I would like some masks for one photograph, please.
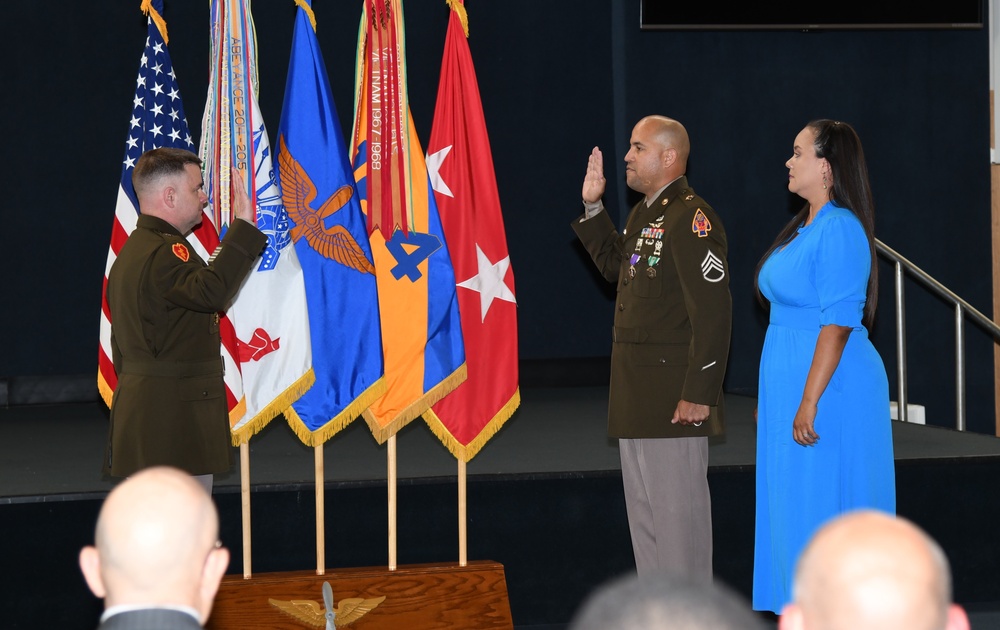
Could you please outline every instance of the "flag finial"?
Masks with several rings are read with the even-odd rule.
[[[469,36],[468,20],[467,13],[462,0],[446,0],[446,1],[450,8],[456,12],[462,25],[465,36],[468,38]]]
[[[168,39],[166,23],[164,19],[156,9],[152,6],[152,0],[143,0],[140,8],[143,13],[151,17],[151,18],[156,25],[163,39],[165,44],[169,43]]]
[[[305,12],[309,19],[311,25],[315,34],[316,31],[316,21],[314,13],[309,4],[304,0],[294,0],[295,4]]]

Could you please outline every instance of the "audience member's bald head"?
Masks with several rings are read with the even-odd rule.
[[[905,519],[875,511],[861,510],[836,518],[818,531],[801,555],[796,570],[793,591],[794,601],[782,612],[780,630],[967,630],[970,625],[963,609],[952,602],[950,569],[945,555],[937,543],[918,527]]]
[[[118,485],[107,497],[100,512],[95,533],[95,546],[83,548],[80,555],[80,564],[87,582],[94,594],[105,599],[105,607],[125,604],[156,605],[170,604],[194,607],[206,621],[220,580],[228,565],[228,551],[218,547],[218,515],[212,499],[201,485],[185,472],[169,467],[155,467],[143,470]]]

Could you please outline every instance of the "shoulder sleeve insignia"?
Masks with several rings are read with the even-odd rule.
[[[190,258],[190,254],[187,248],[184,244],[180,243],[174,243],[171,248],[174,255],[182,261],[187,262]]]
[[[712,227],[710,222],[702,210],[698,208],[694,215],[692,222],[692,232],[697,234],[699,238],[706,237],[709,231],[711,231]]]

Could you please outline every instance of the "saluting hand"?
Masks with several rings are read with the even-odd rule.
[[[256,207],[249,197],[244,179],[240,170],[235,167],[231,167],[231,200],[233,215],[238,219],[242,219],[256,225]]]
[[[606,181],[603,170],[603,156],[599,148],[595,146],[592,151],[589,157],[587,170],[582,189],[582,198],[584,202],[590,203],[594,203],[600,200],[604,193],[606,185]]]

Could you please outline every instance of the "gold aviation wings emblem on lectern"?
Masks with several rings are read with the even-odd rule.
[[[333,630],[349,625],[374,609],[385,600],[385,596],[374,598],[346,598],[341,601],[338,606],[334,607],[332,588],[328,582],[324,582],[322,589],[324,606],[313,600],[277,600],[269,597],[268,602],[273,606],[290,616],[313,627],[325,627],[325,630]]]

